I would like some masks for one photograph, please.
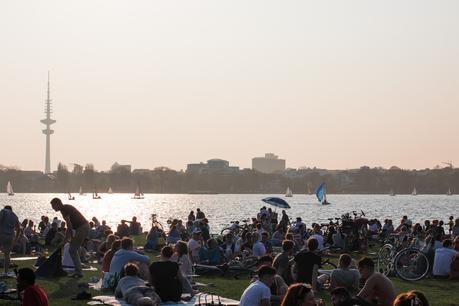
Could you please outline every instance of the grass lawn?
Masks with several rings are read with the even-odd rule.
[[[392,278],[397,290],[401,292],[413,289],[417,289],[425,293],[429,301],[432,306],[459,306],[459,281],[454,282],[446,280],[440,280],[426,279],[416,282],[407,282],[397,278]],[[88,282],[89,278],[93,276],[101,277],[100,265],[93,265],[100,270],[97,272],[85,272],[82,279],[76,280],[66,277],[51,279],[38,279],[37,283],[44,288],[48,295],[50,302],[50,306],[67,306],[86,305],[86,301],[72,301],[71,298],[75,296],[80,290],[78,284]],[[218,277],[197,277],[196,280],[201,283],[209,285],[201,290],[203,291],[238,300],[249,281],[248,279],[240,280]],[[323,291],[319,293],[319,297],[326,299],[327,305],[331,305],[328,292]],[[12,301],[0,300],[0,305],[20,305],[18,301]],[[21,267],[31,266],[35,261],[24,261],[22,262],[15,262]],[[3,279],[9,287],[15,288],[15,279]],[[136,245],[143,245],[144,241],[143,237],[138,236],[136,239]],[[106,294],[101,292],[90,290],[93,296]],[[156,254],[150,254],[152,260],[157,260]]]

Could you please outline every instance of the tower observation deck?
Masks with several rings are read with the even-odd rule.
[[[40,121],[42,123],[46,125],[46,129],[42,130],[43,134],[47,135],[46,136],[46,146],[45,169],[45,174],[49,174],[51,173],[50,156],[50,136],[55,132],[49,127],[53,124],[57,122],[51,118],[52,110],[52,106],[50,96],[50,86],[49,71],[48,73],[47,98],[45,102],[45,110],[46,118]]]

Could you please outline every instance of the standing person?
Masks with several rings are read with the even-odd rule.
[[[74,206],[70,205],[64,205],[59,198],[55,198],[51,200],[52,208],[56,211],[60,211],[67,224],[67,228],[65,237],[70,240],[70,245],[69,252],[75,266],[75,272],[69,276],[76,278],[80,278],[83,276],[82,272],[82,268],[80,258],[78,252],[79,248],[83,245],[85,239],[88,235],[90,227],[88,221],[84,217]]]
[[[21,306],[48,306],[48,299],[46,294],[44,290],[35,284],[35,274],[33,270],[29,268],[23,268],[18,270],[17,277],[17,286],[18,290],[22,293],[22,302]]]
[[[17,241],[21,232],[20,224],[16,215],[12,210],[11,206],[7,205],[0,212],[0,250],[2,250],[4,254],[4,271],[6,276],[10,265],[10,256],[11,250],[15,241]]]
[[[361,275],[364,280],[365,278],[365,284],[357,296],[370,303],[374,303],[375,299],[378,303],[378,305],[387,306],[391,306],[396,296],[396,291],[394,286],[390,279],[385,276],[385,275],[375,271],[374,263],[372,259],[367,257],[365,257],[358,262],[358,268]]]

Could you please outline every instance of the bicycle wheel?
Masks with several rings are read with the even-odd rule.
[[[424,253],[417,249],[413,248],[406,248],[397,253],[395,257],[394,264],[395,270],[398,276],[403,279],[409,281],[416,281],[421,279],[426,276],[429,271],[429,262],[427,258]]]
[[[224,228],[221,232],[221,234],[220,232],[221,236],[225,236],[230,233],[232,233],[232,232],[231,228],[227,227],[228,228]]]
[[[379,249],[378,253],[377,268],[378,272],[379,272],[387,276],[390,275],[393,270],[392,256],[394,247],[393,246],[389,244],[385,244],[384,246]]]

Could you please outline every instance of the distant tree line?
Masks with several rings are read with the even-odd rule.
[[[8,180],[12,182],[15,192],[68,192],[77,193],[81,187],[86,194],[96,191],[100,193],[106,192],[110,186],[115,193],[133,193],[138,185],[143,193],[277,193],[283,194],[288,186],[296,194],[303,194],[309,191],[313,192],[320,183],[326,182],[328,193],[361,194],[388,194],[392,189],[395,194],[410,194],[415,186],[419,194],[445,194],[449,189],[454,193],[459,193],[459,169],[451,168],[416,170],[405,170],[394,167],[389,169],[362,167],[358,169],[346,170],[328,170],[312,168],[293,170],[288,170],[284,173],[264,174],[253,170],[245,169],[235,173],[211,173],[191,174],[181,171],[177,171],[164,167],[159,167],[152,170],[139,170],[129,171],[122,168],[115,171],[102,172],[96,170],[91,163],[84,166],[75,165],[71,171],[64,164],[59,164],[57,170],[51,176],[35,171],[23,171],[16,169],[0,168],[0,184],[3,193]]]

